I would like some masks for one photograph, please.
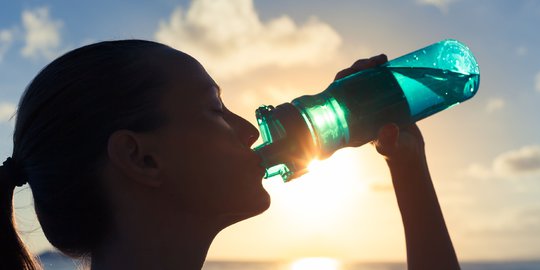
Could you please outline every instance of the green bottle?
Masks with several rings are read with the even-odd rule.
[[[261,106],[255,112],[264,143],[254,149],[262,159],[266,170],[265,179],[280,174],[285,182],[307,173],[307,166],[314,158],[323,159],[328,157],[337,150],[349,146],[359,146],[375,139],[379,128],[385,124],[390,123],[405,125],[413,123],[466,100],[474,96],[479,86],[479,68],[475,59],[468,47],[458,41],[447,39],[400,57],[375,68],[364,70],[335,81],[325,90],[318,94],[301,96],[287,103],[276,106]]]

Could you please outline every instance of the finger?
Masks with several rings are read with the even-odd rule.
[[[383,54],[382,54],[375,56],[368,59],[361,59],[354,62],[352,66],[346,69],[342,70],[336,74],[335,79],[336,80],[340,79],[366,69],[373,68],[386,62],[387,62],[387,56]]]
[[[384,63],[387,62],[387,56],[384,54],[379,54],[381,55],[374,56],[368,59],[361,59],[356,61],[350,68],[352,69],[361,70],[375,67]]]
[[[423,136],[419,128],[416,124],[412,124],[404,128],[404,132],[405,131],[411,134],[416,140],[418,144],[418,145],[422,146],[424,145],[424,141]]]
[[[337,73],[334,79],[335,80],[337,80],[353,74],[359,71],[348,68],[343,70],[342,70]]]
[[[381,155],[388,156],[392,154],[396,150],[398,146],[399,128],[397,125],[392,123],[393,124],[387,124],[380,128],[378,134],[377,138],[374,142],[376,149]]]

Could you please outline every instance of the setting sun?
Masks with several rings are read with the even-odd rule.
[[[364,196],[369,190],[369,181],[364,181],[362,176],[363,168],[363,161],[356,151],[339,151],[331,157],[325,160],[315,160],[310,163],[309,168],[309,172],[303,176],[290,182],[283,184],[279,178],[270,180],[270,183],[266,184],[274,199],[273,201],[279,208],[286,208],[285,212],[300,223],[299,225],[310,231],[324,230],[329,228],[337,222],[342,222],[346,218],[349,211],[345,206],[350,205],[351,201]]]
[[[312,258],[303,258],[292,262],[290,266],[290,270],[340,270],[341,266],[340,262],[334,259],[330,258],[318,257]]]

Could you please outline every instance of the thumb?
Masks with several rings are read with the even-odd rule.
[[[380,128],[376,140],[374,141],[374,145],[377,151],[382,155],[387,157],[391,155],[395,152],[398,147],[399,128],[396,124],[390,123],[392,124],[387,124]]]

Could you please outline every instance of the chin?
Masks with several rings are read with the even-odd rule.
[[[270,206],[271,200],[269,195],[266,191],[262,194],[255,200],[251,200],[249,204],[247,203],[242,205],[244,209],[239,209],[236,211],[221,215],[222,217],[227,225],[227,226],[258,215],[266,211]],[[248,209],[246,205],[250,207]]]
[[[251,204],[248,205],[251,206],[240,214],[247,217],[246,218],[252,217],[260,214],[266,211],[270,206],[271,202],[270,196],[265,190],[264,193],[257,197],[257,200],[252,200]]]
[[[255,216],[260,214],[266,211],[270,207],[271,203],[270,195],[265,191],[263,195],[260,197],[259,198],[259,203],[253,206],[257,206],[252,213],[252,216]]]

